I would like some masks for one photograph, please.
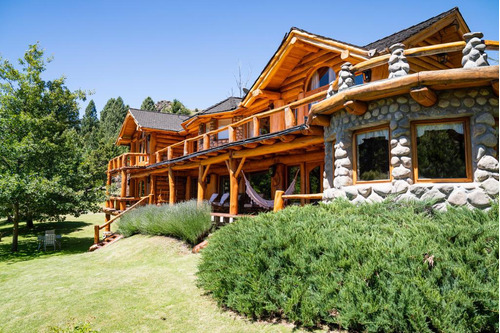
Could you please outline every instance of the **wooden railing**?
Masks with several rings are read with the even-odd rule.
[[[466,45],[466,41],[460,41],[458,42],[454,42],[413,48],[404,50],[404,55],[409,58],[414,57],[421,57],[446,53],[458,52],[463,50]],[[363,71],[386,64],[391,56],[391,54],[384,54],[359,63],[350,67],[351,72],[359,72]],[[483,40],[487,50],[499,50],[499,41]]]
[[[131,206],[127,209],[109,220],[102,225],[94,225],[94,244],[95,244],[99,243],[100,239],[100,229],[104,229],[109,232],[111,224],[121,217],[135,208],[143,204],[148,200],[150,196],[145,196],[147,197],[142,197],[138,202]]]
[[[162,157],[166,155],[167,160],[169,160],[190,154],[194,152],[194,142],[202,142],[198,151],[210,149],[210,138],[223,131],[228,131],[229,134],[228,143],[237,142],[236,133],[237,128],[249,123],[253,123],[253,131],[250,137],[256,137],[260,136],[260,125],[261,119],[269,117],[273,115],[280,114],[284,119],[285,129],[293,127],[297,125],[297,120],[295,116],[294,109],[312,102],[324,99],[326,95],[326,91],[322,91],[315,94],[277,108],[259,113],[245,118],[236,122],[191,138],[189,138],[159,150],[156,153],[156,161],[163,161]],[[181,156],[174,152],[181,150]]]
[[[105,208],[112,209],[121,210],[125,210],[126,208],[127,203],[136,202],[142,199],[140,198],[142,197],[123,197],[111,196],[106,200],[105,204]]]
[[[125,153],[112,159],[108,163],[108,171],[117,170],[126,167],[146,166],[149,162],[149,154],[141,153]]]
[[[281,210],[285,207],[284,201],[287,200],[321,200],[323,197],[323,193],[311,194],[296,194],[286,195],[284,194],[285,192],[281,190],[277,190],[275,193],[274,206],[274,212],[276,212]]]

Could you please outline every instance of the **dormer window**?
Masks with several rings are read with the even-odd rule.
[[[315,71],[310,80],[308,84],[307,91],[318,89],[318,88],[326,86],[330,84],[330,82],[334,81],[336,77],[335,73],[333,69],[329,67],[322,67]]]

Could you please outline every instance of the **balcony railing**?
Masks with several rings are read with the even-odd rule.
[[[207,150],[211,148],[210,137],[215,137],[218,133],[226,131],[229,133],[227,143],[238,142],[236,133],[238,128],[242,128],[251,122],[253,132],[245,138],[257,137],[261,135],[260,131],[262,119],[274,116],[280,117],[285,129],[298,125],[294,109],[324,99],[326,95],[326,91],[322,91],[299,100],[280,107],[253,115],[233,123],[191,138],[186,139],[159,150],[156,153],[156,161],[163,161],[165,156],[167,161],[168,160],[188,155],[195,152],[194,147],[197,142],[199,146],[198,151]],[[334,84],[336,87],[336,80]]]
[[[108,172],[120,170],[120,169],[130,167],[139,167],[148,165],[149,161],[149,154],[141,153],[125,153],[112,159],[108,163]]]

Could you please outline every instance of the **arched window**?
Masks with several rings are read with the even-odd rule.
[[[322,67],[315,71],[310,80],[307,87],[307,91],[309,91],[314,90],[327,85],[331,82],[335,80],[336,76],[335,73],[332,68],[328,67]]]

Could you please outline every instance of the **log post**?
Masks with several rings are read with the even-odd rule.
[[[204,134],[203,137],[203,150],[208,150],[210,147],[210,138],[208,134]]]
[[[99,242],[99,225],[94,225],[94,244],[98,244]]]
[[[168,170],[168,174],[169,192],[169,205],[172,206],[174,205],[175,201],[175,183],[174,178],[173,171],[171,167],[169,167]]]
[[[206,184],[203,180],[204,168],[200,163],[199,167],[198,180],[198,187],[197,200],[199,206],[203,201],[205,192]]]
[[[155,155],[157,140],[157,133],[152,133],[150,139],[150,143],[149,147],[150,151],[149,158],[149,164],[152,164],[156,163],[156,153]]]
[[[236,176],[236,172],[238,167],[237,161],[231,158],[230,158],[227,164],[229,173],[230,183],[230,201],[229,214],[233,215],[237,215],[238,213],[238,185],[239,187],[238,181]]]
[[[284,207],[284,202],[283,197],[284,191],[281,190],[277,190],[275,193],[274,202],[274,212],[276,212],[282,210]]]
[[[284,109],[285,122],[285,126],[287,129],[295,126],[296,122],[295,115],[293,111],[293,110],[288,107]]]
[[[185,140],[184,143],[183,152],[183,156],[185,156],[189,154],[189,141]]]
[[[105,222],[107,223],[111,218],[110,214],[105,214]],[[111,228],[110,224],[106,224],[105,227],[105,231],[109,232]]]
[[[260,134],[260,119],[256,117],[254,117],[252,118],[253,128],[253,137],[258,137]]]
[[[167,149],[167,160],[171,160],[173,157],[173,151],[172,147],[169,146]]]
[[[121,175],[121,190],[120,197],[123,198],[127,196],[127,192],[126,194],[127,188],[127,174],[125,170],[122,170]],[[119,204],[120,208],[122,211],[126,209],[126,201],[122,201],[122,199]]]
[[[236,133],[235,129],[231,126],[229,126],[228,129],[228,138],[230,143],[236,141]]]
[[[150,175],[150,189],[149,204],[154,204],[155,200],[155,177],[154,175]]]

